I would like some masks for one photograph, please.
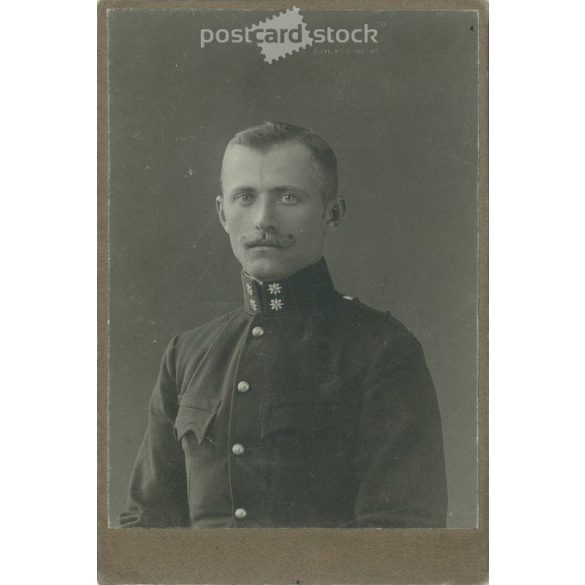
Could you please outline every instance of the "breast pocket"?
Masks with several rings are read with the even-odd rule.
[[[175,432],[178,442],[189,433],[193,433],[199,444],[202,444],[208,431],[209,427],[219,408],[221,401],[217,399],[196,395],[185,398],[181,401],[175,423]]]

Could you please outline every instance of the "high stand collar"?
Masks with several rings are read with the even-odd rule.
[[[324,257],[316,263],[308,266],[284,279],[259,281],[242,271],[243,301],[245,313],[258,314],[275,316],[318,309],[332,302],[339,296],[335,291]]]

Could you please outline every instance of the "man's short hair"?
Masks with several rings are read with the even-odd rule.
[[[226,152],[231,146],[238,145],[265,151],[269,150],[272,146],[289,142],[297,142],[307,147],[320,168],[323,185],[322,195],[325,202],[336,197],[338,187],[337,158],[332,148],[318,135],[310,129],[282,122],[265,121],[261,124],[239,132],[231,139],[226,148]]]

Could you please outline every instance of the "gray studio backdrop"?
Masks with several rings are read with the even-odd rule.
[[[164,349],[172,336],[234,308],[240,301],[239,267],[216,217],[214,198],[219,193],[218,175],[224,146],[236,131],[265,120],[285,121],[312,128],[332,145],[339,158],[341,196],[346,198],[348,211],[342,228],[328,239],[326,257],[337,289],[398,317],[421,341],[437,390],[443,421],[449,488],[449,527],[473,527],[476,523],[476,471],[477,151],[478,87],[476,12],[303,12],[309,28],[321,26],[352,28],[368,23],[380,32],[374,52],[352,53],[347,45],[324,45],[319,52],[309,48],[268,65],[254,44],[212,44],[200,49],[200,28],[242,28],[271,16],[271,12],[112,9],[109,14],[110,225],[109,515],[114,527],[125,502],[130,472],[146,423],[147,405]]]

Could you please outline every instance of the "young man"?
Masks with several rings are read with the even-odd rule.
[[[243,305],[235,311],[174,338],[168,346],[150,404],[149,423],[131,479],[128,511],[120,516],[122,526],[167,527],[444,527],[447,501],[440,418],[434,389],[419,342],[396,319],[335,291],[322,255],[325,236],[337,228],[344,216],[344,201],[337,197],[337,165],[334,151],[312,131],[283,123],[265,123],[237,134],[227,146],[222,167],[222,195],[216,199],[220,222],[228,234],[234,254],[242,266]]]

